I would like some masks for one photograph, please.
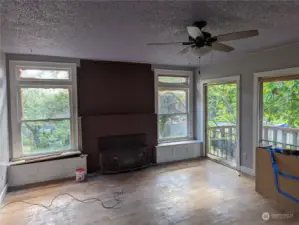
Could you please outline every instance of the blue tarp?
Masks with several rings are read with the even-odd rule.
[[[281,152],[281,149],[277,148],[272,149],[272,148],[269,147],[265,148],[269,151],[271,159],[272,167],[273,171],[274,179],[275,186],[278,192],[291,200],[299,204],[299,199],[296,198],[292,196],[284,191],[280,189],[278,182],[278,175],[291,179],[299,181],[299,177],[284,173],[279,170],[276,163],[274,155],[274,152]]]

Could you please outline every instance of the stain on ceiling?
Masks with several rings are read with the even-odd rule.
[[[212,52],[200,59],[200,64],[208,64],[224,60],[231,59],[262,50],[299,41],[299,2],[293,1],[111,1],[87,0],[75,1],[53,1],[49,0],[39,1],[29,0],[25,1],[3,0],[0,2],[1,12],[1,51],[11,53],[34,54],[104,60],[142,62],[157,64],[193,66],[199,66],[199,59],[190,53],[183,55],[177,55],[183,46],[146,46],[150,42],[188,41],[188,36],[185,27],[199,20],[206,20],[208,24],[204,30],[214,35],[250,29],[259,29],[260,36],[248,39],[226,42],[236,49],[232,53]]]

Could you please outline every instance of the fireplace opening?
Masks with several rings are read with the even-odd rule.
[[[102,137],[98,138],[98,147],[100,158],[100,167],[102,173],[113,173],[132,170],[147,167],[149,162],[148,155],[147,135],[145,133],[141,134],[136,134],[124,135],[110,136]]]

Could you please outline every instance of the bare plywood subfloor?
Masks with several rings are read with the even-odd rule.
[[[20,203],[11,205],[0,212],[0,224],[29,224],[33,225],[58,224],[86,225],[90,224],[113,225],[134,225],[145,224],[149,225],[164,224],[225,225],[253,225],[266,224],[261,218],[262,212],[279,213],[270,203],[254,191],[254,179],[244,176],[240,176],[233,170],[208,160],[198,160],[154,167],[139,171],[114,175],[100,176],[95,177],[84,183],[77,183],[73,181],[60,182],[33,188],[11,192],[7,196],[6,202],[22,200],[38,203],[49,204],[56,195],[62,193],[69,193],[81,199],[93,197],[98,197],[105,201],[106,205],[114,205],[113,192],[124,191],[120,198],[123,202],[114,209],[104,209],[99,202],[85,204],[72,200],[67,196],[62,196],[56,199],[50,210],[34,206],[30,206]],[[268,224],[286,225],[299,223],[296,214],[294,219],[269,221]]]

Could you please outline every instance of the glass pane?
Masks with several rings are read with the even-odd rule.
[[[166,83],[171,83],[186,84],[188,83],[188,77],[184,77],[170,76],[159,76],[159,82]]]
[[[298,115],[299,101],[299,79],[293,80],[275,81],[263,82],[263,121],[262,140],[262,144],[266,145],[270,145],[286,149],[294,149],[299,150],[299,119]]]
[[[70,116],[69,94],[69,90],[65,88],[21,88],[20,93],[22,112],[22,120],[39,120],[43,119],[64,118],[69,118]]]
[[[30,69],[19,69],[19,77],[23,79],[42,79],[40,80],[47,79],[52,79],[65,80],[69,80],[69,71],[63,70],[48,70]]]
[[[227,83],[225,84],[219,84],[209,85],[206,87],[207,103],[207,128],[206,132],[208,144],[207,145],[207,149],[208,153],[227,161],[234,166],[236,165],[236,149],[237,145],[236,130],[237,108],[237,83]]]
[[[59,151],[64,150],[70,150],[71,146],[70,120],[58,120],[56,121],[49,121],[27,122],[22,122],[21,128],[23,153],[26,154],[43,153]]]
[[[186,99],[187,95],[187,91],[181,90],[159,90],[159,114],[167,114],[182,113],[186,113],[187,111],[187,104]]]
[[[187,137],[187,115],[159,115],[159,119],[158,123],[159,129],[159,139],[163,139],[178,138]]]

